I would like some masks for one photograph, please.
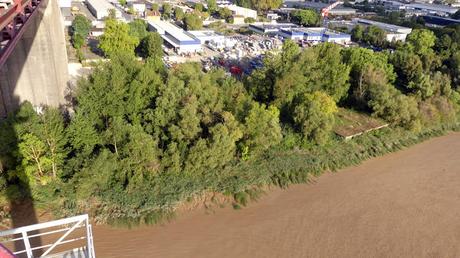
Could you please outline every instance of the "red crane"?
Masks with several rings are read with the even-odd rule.
[[[321,16],[323,17],[327,17],[329,13],[330,10],[341,4],[343,4],[343,2],[339,1],[337,1],[326,7],[321,10]]]

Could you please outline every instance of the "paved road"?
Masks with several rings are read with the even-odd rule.
[[[162,226],[144,227],[133,229],[112,229],[105,227],[95,227],[96,256],[101,257],[418,257],[460,257],[460,133],[453,134],[431,140],[406,150],[370,160],[359,166],[346,169],[334,174],[322,175],[314,184],[293,186],[287,190],[274,190],[259,201],[241,210],[235,211],[230,208],[218,209],[211,213],[200,210],[183,215],[171,223]]]

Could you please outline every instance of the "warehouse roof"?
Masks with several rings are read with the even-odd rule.
[[[106,0],[86,0],[86,2],[90,5],[97,11],[112,9],[115,9],[115,7]]]
[[[354,21],[354,22],[359,24],[359,23],[367,25],[373,25],[378,27],[384,30],[392,32],[405,33],[409,33],[411,32],[411,28],[404,27],[396,25],[379,22],[371,20],[356,18],[352,20]]]
[[[407,4],[406,7],[417,9],[421,9],[434,11],[441,12],[449,13],[453,14],[459,10],[458,8],[453,7],[445,5],[434,4],[422,3],[409,3],[411,4]]]
[[[178,27],[169,22],[161,21],[149,21],[148,23],[152,26],[158,31],[163,31],[165,32],[177,40],[181,42],[193,41],[197,40],[190,34]]]

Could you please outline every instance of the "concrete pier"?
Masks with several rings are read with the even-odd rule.
[[[58,106],[64,102],[64,92],[67,86],[68,76],[66,46],[64,28],[59,7],[56,0],[47,0],[40,8],[29,25],[4,66],[0,68],[0,117],[15,110],[23,101],[29,101],[34,105],[41,105]]]

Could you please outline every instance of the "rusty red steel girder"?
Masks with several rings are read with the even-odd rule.
[[[36,14],[39,8],[46,0],[13,0],[13,3],[9,5],[7,9],[2,11],[0,10],[0,68],[3,66],[7,59],[14,49],[18,41],[19,41],[28,25]]]

